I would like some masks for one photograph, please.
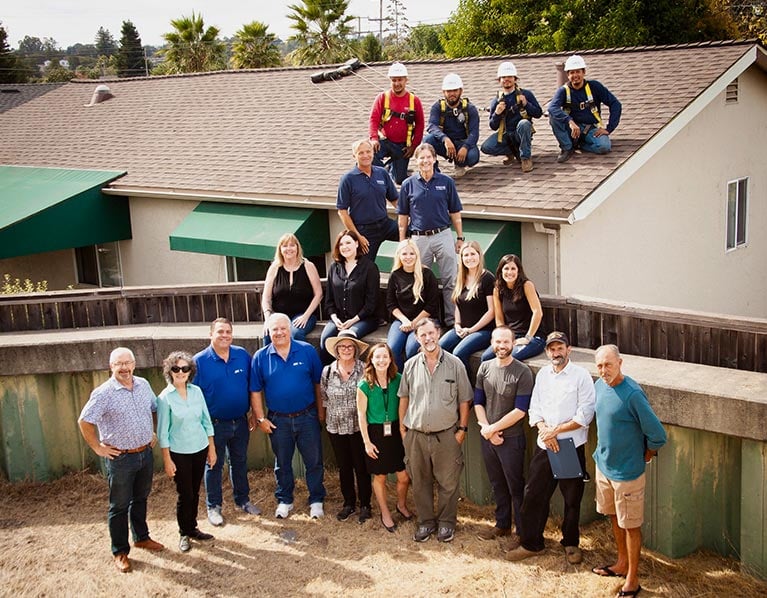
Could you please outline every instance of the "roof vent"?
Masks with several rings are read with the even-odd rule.
[[[565,62],[556,62],[555,65],[557,77],[557,87],[563,86],[567,81],[567,75],[564,70]]]
[[[92,106],[103,102],[113,97],[114,97],[109,87],[102,84],[97,86],[92,96],[90,103],[85,106]]]
[[[738,103],[738,99],[739,83],[737,78],[727,86],[725,96],[725,100],[726,104],[734,103]]]

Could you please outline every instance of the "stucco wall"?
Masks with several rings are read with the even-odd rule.
[[[767,135],[767,75],[753,68],[739,78],[739,102],[726,105],[723,92],[608,199],[584,220],[562,229],[562,295],[577,295],[643,304],[744,316],[763,317],[767,310],[767,242],[763,233],[767,228],[767,172],[762,148]],[[746,247],[725,252],[727,181],[749,176],[748,243]],[[615,143],[620,143],[620,132],[618,128]]]

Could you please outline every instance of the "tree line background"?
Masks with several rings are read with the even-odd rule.
[[[13,49],[0,19],[0,83],[57,82],[77,78],[125,77],[295,65],[336,64],[357,56],[362,62],[566,51],[627,46],[689,43],[728,39],[756,39],[767,43],[767,0],[463,0],[445,24],[409,26],[403,0],[386,0],[387,11],[376,32],[361,33],[353,28],[357,17],[347,14],[349,0],[303,0],[289,6],[288,16],[294,34],[284,41],[269,31],[269,26],[256,20],[245,24],[230,38],[221,37],[219,28],[206,25],[200,13],[171,20],[171,30],[163,35],[163,47],[143,46],[139,33],[131,21],[123,21],[119,41],[104,27],[99,28],[92,43],[79,43],[62,50],[54,39],[25,36]]]

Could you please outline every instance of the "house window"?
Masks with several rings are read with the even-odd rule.
[[[268,261],[228,256],[227,255],[226,260],[228,282],[259,281],[265,280],[267,271],[271,263]],[[326,276],[325,256],[315,256],[306,258],[316,266],[320,277],[322,278]]]
[[[78,283],[100,287],[109,287],[122,286],[122,275],[118,247],[116,242],[75,248],[75,257]]]
[[[745,245],[747,240],[747,212],[748,190],[748,179],[744,178],[728,183],[727,204],[727,232],[726,247],[728,251]]]
[[[734,103],[738,103],[739,83],[737,78],[727,86],[725,94],[725,100],[726,104]]]

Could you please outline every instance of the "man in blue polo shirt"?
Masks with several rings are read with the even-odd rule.
[[[294,476],[292,466],[292,459],[297,446],[305,465],[311,517],[316,519],[324,516],[323,503],[326,493],[323,483],[324,473],[320,421],[322,411],[320,389],[322,365],[316,351],[312,345],[291,338],[289,316],[274,312],[266,322],[272,343],[258,351],[253,357],[250,376],[251,408],[259,428],[269,436],[275,457],[276,498],[279,503],[274,516],[285,520],[293,509],[294,495]],[[264,397],[268,414],[264,409]]]
[[[211,524],[217,526],[223,525],[222,506],[222,473],[225,454],[229,465],[230,478],[236,506],[249,514],[260,515],[260,509],[249,501],[249,485],[247,475],[247,452],[250,432],[247,414],[249,407],[249,376],[250,356],[244,348],[232,344],[232,324],[227,318],[216,318],[210,326],[211,345],[194,356],[197,371],[193,383],[202,389],[214,428],[214,438],[216,453],[219,457],[213,467],[206,464],[205,475],[206,501],[208,517]]]
[[[387,216],[387,199],[395,207],[398,195],[394,182],[385,168],[373,165],[374,153],[372,143],[366,139],[356,141],[351,147],[357,165],[342,177],[339,184],[336,207],[340,218],[345,228],[357,234],[362,251],[374,262],[380,246],[384,240],[398,241],[397,223]]]
[[[454,304],[451,297],[455,284],[457,272],[457,255],[464,242],[461,213],[462,207],[453,179],[434,170],[436,151],[430,144],[422,143],[416,149],[414,154],[418,167],[418,172],[407,178],[402,185],[397,206],[400,241],[412,235],[419,250],[423,266],[430,268],[435,259],[439,269],[439,281],[442,286],[445,326],[451,328],[454,322]],[[458,239],[454,242],[450,230],[451,222],[456,231]]]

